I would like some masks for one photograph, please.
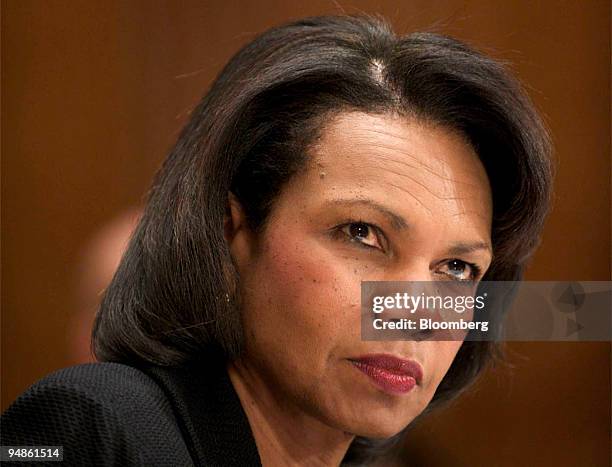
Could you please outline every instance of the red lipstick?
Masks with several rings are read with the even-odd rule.
[[[395,395],[404,394],[410,392],[416,384],[420,384],[422,377],[422,370],[420,365],[416,362],[399,358],[388,354],[373,354],[349,359],[352,364],[368,376],[379,388],[388,393]]]

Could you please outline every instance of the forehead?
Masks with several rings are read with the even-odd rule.
[[[345,197],[374,199],[379,203],[401,211],[409,210],[411,216],[426,216],[462,218],[476,227],[484,229],[490,228],[492,202],[488,178],[480,160],[470,144],[459,134],[446,128],[407,117],[385,114],[365,114],[358,111],[335,116],[324,126],[320,138],[310,152],[311,157],[307,173],[300,188],[301,193],[317,198],[334,198]]]
[[[403,165],[408,168],[407,172],[423,172],[430,175],[442,184],[446,182],[464,183],[475,182],[488,182],[484,169],[472,147],[463,136],[450,129],[412,118],[386,114],[381,115],[354,112],[337,115],[325,124],[320,139],[311,152],[318,167],[325,165],[330,169],[350,170],[357,173],[364,162],[375,162],[381,165],[394,163]]]

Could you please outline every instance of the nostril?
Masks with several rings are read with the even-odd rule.
[[[412,340],[419,341],[431,339],[436,332],[436,331],[430,328],[426,328],[422,329],[404,329],[402,332],[411,336],[405,340]],[[401,318],[389,318],[388,321],[395,323],[400,323],[404,320]]]
[[[415,340],[419,341],[431,339],[435,332],[433,329],[429,328],[425,328],[423,329],[419,329],[415,334]]]

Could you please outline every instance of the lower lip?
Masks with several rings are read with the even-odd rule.
[[[364,373],[381,389],[387,393],[395,395],[408,393],[416,386],[416,380],[412,376],[394,373],[390,371],[360,362],[351,360],[351,363],[358,369]]]

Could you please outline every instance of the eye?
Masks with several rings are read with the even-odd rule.
[[[362,222],[350,222],[339,227],[340,232],[344,235],[347,240],[357,243],[361,246],[383,250],[380,240],[380,234],[378,229],[374,226],[370,224]]]
[[[477,265],[457,259],[451,259],[441,264],[440,272],[448,276],[453,280],[466,281],[471,281],[477,279],[480,275],[480,269]]]

